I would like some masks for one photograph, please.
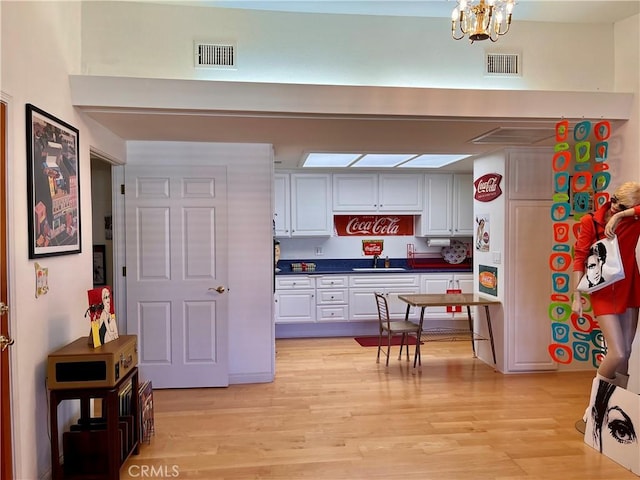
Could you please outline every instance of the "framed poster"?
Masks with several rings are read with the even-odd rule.
[[[486,293],[494,296],[498,296],[498,272],[497,267],[489,266],[480,264],[479,267],[478,283],[479,291],[482,293]]]
[[[79,145],[79,133],[77,129],[32,105],[26,104],[28,209],[29,259],[48,256],[81,253],[79,163],[78,159]]]
[[[96,286],[106,285],[106,274],[105,251],[105,245],[93,245],[93,285]]]

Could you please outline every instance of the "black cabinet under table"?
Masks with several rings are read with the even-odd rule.
[[[50,389],[50,411],[52,474],[52,480],[82,479],[87,480],[118,480],[120,467],[130,455],[139,453],[138,367],[133,367],[112,387],[100,387],[57,389]],[[64,400],[80,400],[80,417],[77,423],[62,435],[64,463],[60,461],[60,448],[58,418],[58,406]],[[94,398],[101,400],[101,415],[91,416],[91,402]],[[131,395],[123,395],[123,391],[128,392],[130,388]],[[123,416],[123,408],[127,414]]]

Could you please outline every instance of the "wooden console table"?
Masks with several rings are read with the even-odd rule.
[[[87,480],[118,480],[121,465],[131,453],[139,454],[138,368],[134,366],[114,387],[96,388],[50,389],[50,416],[52,471],[52,480],[78,479]],[[102,437],[105,441],[98,445],[102,451],[96,458],[95,444],[87,456],[87,460],[99,458],[96,467],[100,471],[95,473],[79,472],[74,472],[60,463],[60,453],[58,419],[58,405],[65,400],[80,400],[81,410],[79,424],[84,425],[95,425],[96,417],[92,417],[90,403],[91,399],[101,399],[102,415],[96,419],[102,423]],[[131,384],[130,411],[133,420],[130,427],[132,431],[127,430],[128,439],[123,438],[122,422],[120,416],[120,391]],[[90,440],[88,436],[80,437],[81,441]],[[87,430],[78,433],[92,433]],[[89,446],[83,444],[83,448]]]
[[[399,299],[407,303],[406,318],[408,320],[410,309],[412,306],[421,308],[419,323],[420,327],[420,335],[424,332],[423,327],[425,308],[430,307],[455,306],[465,306],[467,310],[469,329],[474,357],[476,354],[474,340],[487,340],[486,338],[478,336],[474,331],[471,313],[471,306],[483,306],[484,308],[492,354],[494,365],[496,364],[496,356],[489,307],[491,305],[501,305],[500,301],[475,294],[403,294],[398,296]],[[414,369],[416,366],[420,348],[420,338],[419,336],[416,347],[416,352],[414,360]]]

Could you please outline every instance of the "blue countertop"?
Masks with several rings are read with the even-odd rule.
[[[372,258],[365,258],[363,259],[323,259],[279,260],[277,267],[281,270],[276,275],[324,274],[371,274],[371,272],[354,271],[353,268],[368,268],[373,266],[373,262]],[[410,266],[406,258],[399,258],[395,259],[390,259],[390,267],[395,268],[403,268],[407,271],[391,271],[387,273],[473,273],[473,262],[469,259],[459,264],[448,264],[441,258],[437,258],[421,260],[420,264],[414,267]],[[316,265],[314,270],[293,271],[291,264],[312,263]],[[378,260],[378,269],[384,271],[384,257]],[[374,272],[381,275],[382,272]]]

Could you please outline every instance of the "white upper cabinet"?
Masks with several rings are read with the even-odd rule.
[[[418,174],[333,174],[333,212],[355,212],[420,213],[423,207],[423,176]]]
[[[425,179],[425,205],[420,219],[417,234],[424,236],[473,236],[473,183],[471,174],[426,174]]]
[[[453,179],[453,235],[464,236],[473,236],[474,219],[473,196],[474,191],[473,182],[473,176],[470,174],[454,174]]]
[[[450,174],[427,174],[425,177],[425,207],[420,222],[421,227],[419,233],[426,236],[451,236],[453,229],[453,176]]]
[[[291,237],[308,236],[331,236],[333,229],[331,206],[331,176],[327,174],[291,174]]]
[[[415,174],[379,174],[379,211],[384,212],[409,212],[420,213],[423,208],[423,175]]]
[[[275,235],[278,237],[287,237],[291,236],[291,225],[290,192],[290,179],[289,174],[274,174],[274,215]]]
[[[378,175],[374,174],[333,174],[333,211],[374,212],[378,211]]]

